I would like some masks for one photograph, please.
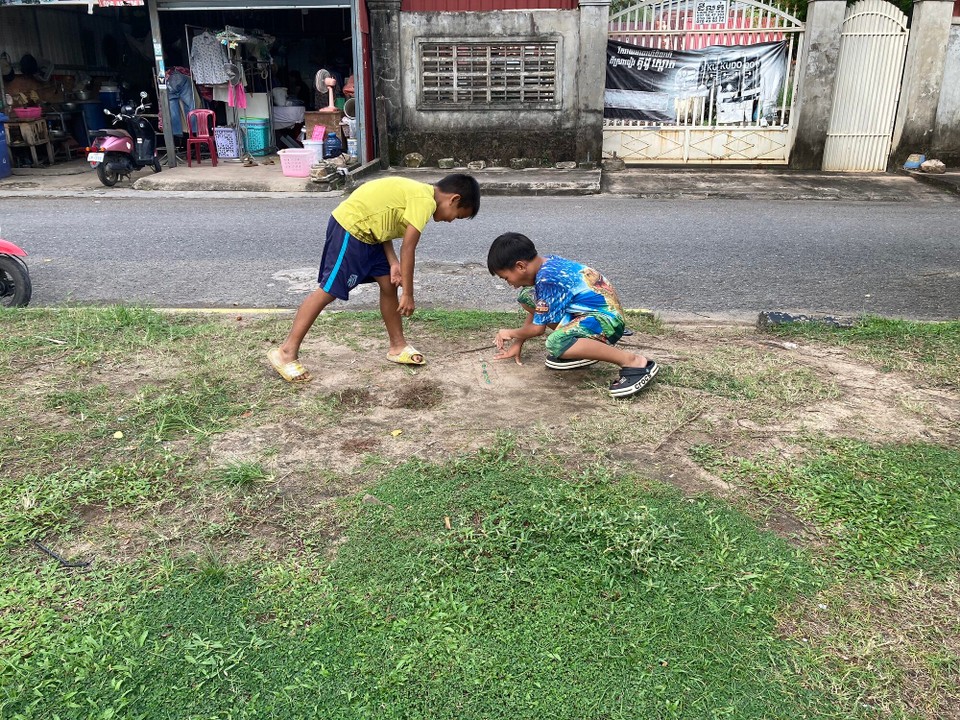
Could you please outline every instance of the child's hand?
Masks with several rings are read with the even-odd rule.
[[[520,359],[522,347],[522,343],[518,342],[513,342],[510,347],[505,350],[503,350],[494,357],[494,360],[501,360],[508,359],[512,357],[518,365],[522,365],[521,359]]]
[[[399,287],[402,283],[402,278],[399,263],[390,265],[390,280],[391,284],[395,287]]]
[[[508,329],[500,329],[495,336],[495,342],[497,349],[503,351],[505,344],[513,339],[512,330]]]
[[[408,293],[405,291],[400,295],[398,311],[402,317],[410,317],[414,313],[415,305],[412,294]]]

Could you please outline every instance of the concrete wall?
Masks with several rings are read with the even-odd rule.
[[[954,18],[950,31],[947,46],[943,78],[936,115],[931,150],[931,157],[941,160],[951,167],[960,166],[960,18]]]
[[[844,0],[812,0],[808,6],[805,31],[804,50],[798,62],[798,93],[794,115],[795,139],[790,158],[790,167],[799,170],[821,170],[826,138],[833,102],[840,46],[840,36],[846,6]]]
[[[891,166],[900,166],[910,153],[923,153],[929,155],[932,149],[934,128],[946,66],[947,43],[950,35],[953,0],[918,0],[913,7],[902,85],[892,140]]]
[[[499,160],[502,164],[514,157],[529,157],[551,162],[576,159],[581,102],[579,94],[580,16],[579,11],[537,10],[508,12],[434,13],[400,12],[398,44],[400,85],[398,98],[402,107],[402,123],[397,124],[394,117],[388,117],[391,164],[398,164],[407,152],[420,152],[431,165],[444,156],[461,160]],[[487,110],[483,109],[428,109],[419,107],[419,80],[418,43],[424,41],[472,41],[489,42],[494,39],[506,42],[513,40],[555,41],[557,45],[557,84],[558,106],[554,109]]]

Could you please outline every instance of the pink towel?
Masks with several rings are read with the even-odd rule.
[[[243,86],[239,84],[235,86],[232,84],[228,84],[228,106],[246,109],[247,105],[245,93]]]

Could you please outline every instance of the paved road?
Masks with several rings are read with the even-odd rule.
[[[418,251],[417,299],[420,306],[498,309],[513,307],[513,292],[485,271],[486,250],[493,236],[510,229],[531,235],[540,249],[582,260],[602,270],[618,288],[626,306],[651,308],[669,317],[752,318],[763,309],[843,313],[871,312],[891,316],[930,319],[960,318],[960,233],[957,228],[958,201],[925,204],[720,200],[650,200],[603,195],[579,197],[487,197],[476,220],[428,227]],[[321,246],[321,231],[338,197],[170,198],[146,194],[135,198],[0,198],[0,232],[29,250],[35,305],[129,302],[156,306],[295,307],[314,283]],[[366,287],[348,303],[354,309],[374,307],[376,294]]]

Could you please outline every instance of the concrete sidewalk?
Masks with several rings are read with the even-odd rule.
[[[484,195],[592,195],[601,193],[651,199],[688,199],[811,200],[909,202],[954,202],[960,191],[960,171],[935,176],[920,173],[852,174],[798,173],[781,168],[732,168],[642,167],[618,171],[582,170],[490,168],[471,172],[479,179]],[[0,181],[0,197],[99,195],[129,196],[149,192],[180,194],[198,192],[257,194],[314,194],[340,196],[342,191],[318,192],[320,186],[307,178],[284,177],[278,157],[272,155],[273,163],[264,162],[269,158],[256,158],[258,164],[250,168],[234,160],[221,160],[215,169],[208,160],[188,168],[184,163],[155,175],[151,170],[141,170],[111,189],[103,186],[90,166],[83,159],[39,169],[15,169],[13,175]],[[354,184],[393,173],[431,183],[451,171],[434,168],[394,168],[384,171],[372,166],[350,179]]]

